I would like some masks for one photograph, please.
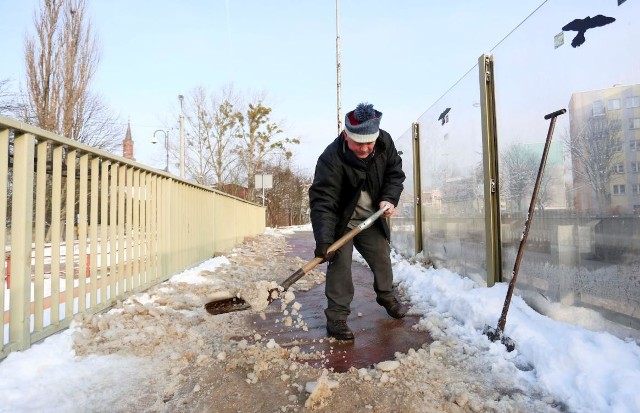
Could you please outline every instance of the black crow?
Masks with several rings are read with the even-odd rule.
[[[583,19],[576,19],[562,27],[562,31],[578,31],[571,44],[574,48],[578,47],[585,42],[585,32],[590,29],[607,25],[614,22],[615,18],[599,15],[592,17],[588,16]]]
[[[448,114],[451,108],[446,108],[440,115],[438,119],[441,123],[443,125],[448,122]]]

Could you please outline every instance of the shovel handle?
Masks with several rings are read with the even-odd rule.
[[[371,224],[381,216],[384,212],[390,208],[390,204],[388,203],[383,207],[381,208],[356,227],[351,230],[336,241],[328,248],[327,252],[332,252],[336,251],[352,239],[359,233],[371,226]],[[295,272],[282,283],[281,286],[285,291],[298,280],[325,260],[321,257],[316,257]]]

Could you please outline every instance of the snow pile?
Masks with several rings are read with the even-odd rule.
[[[278,285],[276,282],[272,281],[261,280],[245,287],[241,288],[237,296],[245,300],[251,307],[255,311],[261,311],[265,309],[270,302],[270,291],[278,289]],[[275,290],[272,295],[276,295]]]
[[[327,398],[331,396],[332,390],[338,387],[339,383],[334,380],[329,380],[328,375],[328,370],[324,369],[317,381],[309,382],[305,385],[305,390],[310,394],[305,403],[304,407],[311,410],[315,410],[321,408],[326,407],[327,403]]]
[[[283,237],[268,236],[269,242],[254,239],[233,250],[228,257],[218,257],[173,277],[168,281],[119,303],[116,307],[102,314],[78,316],[69,331],[76,357],[116,356],[135,361],[133,365],[144,365],[144,370],[154,378],[146,381],[146,398],[156,407],[166,404],[178,395],[191,379],[183,372],[210,368],[212,364],[222,364],[225,369],[247,369],[246,382],[254,385],[270,369],[289,369],[290,362],[298,356],[280,348],[274,340],[249,344],[244,340],[235,341],[229,338],[242,336],[247,330],[242,314],[234,313],[215,316],[208,315],[202,307],[208,301],[240,294],[255,310],[260,311],[267,307],[269,290],[278,286],[276,282],[263,280],[272,273],[274,265],[283,265],[286,269],[292,264],[282,264],[283,258],[278,258],[286,248]],[[292,291],[282,295],[281,309],[289,318],[299,310],[301,304],[293,302],[295,296]],[[298,318],[297,323],[302,326],[304,321]]]
[[[411,312],[421,316],[414,328],[429,331],[434,342],[369,367],[338,373],[310,367],[308,363],[327,360],[327,355],[317,350],[302,351],[297,342],[283,342],[278,336],[265,337],[253,329],[246,311],[210,316],[202,307],[213,297],[234,295],[253,289],[257,298],[303,265],[305,260],[284,257],[287,247],[283,236],[273,233],[251,239],[226,256],[216,258],[122,302],[106,313],[77,318],[69,330],[53,336],[24,352],[11,353],[0,365],[0,412],[82,413],[107,411],[166,412],[216,411],[223,412],[251,411],[260,405],[263,411],[290,412],[325,408],[335,413],[400,410],[413,412],[612,411],[624,413],[638,410],[640,399],[634,386],[640,379],[640,351],[635,343],[554,321],[535,312],[519,297],[513,298],[505,333],[517,342],[516,350],[510,353],[480,333],[485,324],[495,325],[506,293],[505,284],[488,289],[449,271],[429,269],[394,255],[394,271],[400,292],[410,300]],[[270,305],[252,311],[263,319],[305,332],[308,326],[300,313],[304,300],[297,301],[293,287]],[[294,286],[301,291],[324,281],[324,274],[314,269]],[[64,381],[65,385],[56,392],[48,391],[52,382]]]

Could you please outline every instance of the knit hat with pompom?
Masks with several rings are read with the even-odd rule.
[[[382,115],[382,113],[374,109],[372,104],[366,103],[359,103],[355,110],[347,113],[345,117],[345,129],[349,138],[358,143],[370,143],[375,141],[379,134],[379,125]]]

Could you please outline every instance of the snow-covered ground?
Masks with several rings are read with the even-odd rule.
[[[276,241],[290,231],[309,230],[309,226],[268,230],[247,249],[235,251],[224,257],[217,257],[184,272],[146,293],[134,296],[105,314],[80,319],[67,330],[53,336],[25,351],[12,353],[0,363],[0,412],[44,412],[173,411],[167,404],[186,379],[184,369],[186,365],[206,366],[212,363],[240,363],[231,359],[231,349],[245,349],[247,344],[230,343],[231,327],[238,313],[213,318],[203,314],[202,303],[212,298],[235,293],[262,278],[255,275],[259,266],[266,267],[282,249]],[[611,335],[575,326],[589,324],[590,313],[554,307],[553,312],[567,322],[556,321],[533,310],[518,296],[513,297],[508,315],[505,334],[516,342],[516,350],[508,353],[502,344],[490,342],[482,332],[485,325],[495,326],[501,312],[507,288],[506,283],[487,288],[447,270],[425,268],[394,254],[394,274],[405,299],[409,300],[413,313],[421,316],[420,326],[428,330],[435,340],[430,349],[417,349],[406,355],[396,354],[402,368],[411,369],[413,392],[419,393],[421,384],[429,381],[426,375],[436,373],[411,367],[419,357],[435,357],[458,348],[468,362],[486,369],[473,378],[479,386],[507,379],[523,394],[542,394],[541,399],[553,411],[590,412],[640,412],[640,348],[633,339],[622,340]],[[470,389],[476,384],[462,383],[451,398],[462,411],[515,411],[513,407],[482,403],[482,394]],[[369,381],[377,379],[380,386],[394,386],[387,373],[360,371],[352,374]],[[146,388],[152,393],[160,391],[159,401],[150,394],[145,409],[132,402],[128,407],[124,401]],[[247,383],[259,381],[258,362],[254,360],[253,372],[247,375]],[[249,269],[237,264],[237,260],[249,256],[257,266]],[[292,404],[282,406],[282,411],[303,411],[303,406]],[[278,343],[265,343],[264,352],[275,351]],[[163,376],[163,387],[153,387],[159,376]],[[327,383],[326,373],[317,381]],[[293,386],[298,386],[302,394],[304,382]],[[293,380],[283,373],[282,380]],[[415,378],[425,374],[423,382]]]

